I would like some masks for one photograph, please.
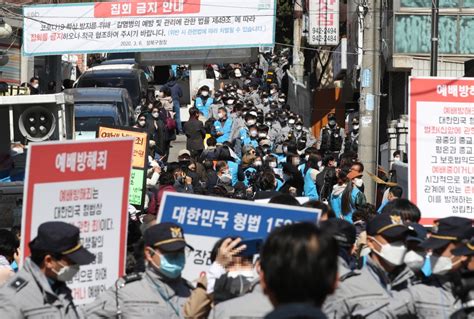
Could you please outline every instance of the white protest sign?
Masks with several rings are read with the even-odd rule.
[[[35,143],[30,145],[27,161],[23,211],[22,222],[22,250],[25,258],[30,254],[28,243],[36,237],[38,228],[42,223],[50,221],[62,221],[76,226],[80,229],[81,245],[97,257],[92,264],[81,267],[79,272],[68,285],[71,289],[76,304],[84,304],[94,300],[98,295],[113,285],[118,277],[124,274],[125,266],[128,214],[128,196],[133,142],[133,138],[124,139]]]

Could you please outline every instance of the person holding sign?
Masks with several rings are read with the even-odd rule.
[[[101,295],[92,303],[86,306],[85,311],[88,318],[109,318],[113,317],[122,318],[183,318],[183,306],[191,294],[192,286],[180,276],[185,264],[185,249],[192,248],[186,244],[182,228],[178,225],[173,223],[161,223],[152,226],[146,230],[144,235],[145,249],[144,253],[147,264],[145,272],[140,274],[134,273],[117,280],[116,285]]]
[[[80,266],[90,264],[95,260],[95,256],[80,244],[80,232],[77,227],[63,222],[47,222],[39,225],[37,237],[28,244],[32,254],[25,262],[22,269],[0,290],[0,318],[78,318],[82,317],[81,312],[74,304],[71,292],[65,282],[71,281],[78,272]]]

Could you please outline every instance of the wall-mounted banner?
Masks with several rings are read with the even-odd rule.
[[[276,9],[275,0],[131,0],[125,1],[24,6],[23,54],[29,56],[80,53],[161,51],[218,48],[274,46]]]
[[[410,119],[409,134],[409,187],[410,198],[421,210],[423,224],[430,225],[438,218],[456,216],[474,218],[474,155],[473,150],[474,128],[474,78],[442,78],[438,77],[422,78],[411,77],[409,88],[409,115]]]

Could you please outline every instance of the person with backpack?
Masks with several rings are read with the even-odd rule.
[[[344,144],[345,134],[344,129],[338,126],[336,121],[336,117],[334,113],[330,113],[327,118],[329,123],[321,129],[320,135],[320,139],[318,145],[320,152],[324,155],[329,154],[333,154],[337,159],[344,151]]]

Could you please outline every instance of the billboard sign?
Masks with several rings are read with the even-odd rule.
[[[339,43],[339,0],[309,0],[309,28],[308,43],[311,45],[318,45],[337,46]]]
[[[30,56],[81,53],[166,51],[226,48],[244,48],[274,45],[276,10],[275,0],[230,0],[226,1],[216,0],[131,0],[127,1],[98,2],[24,6],[24,15],[23,54]]]
[[[474,79],[467,78],[411,77],[409,85],[409,116],[410,120],[409,133],[409,198],[420,208],[422,215],[422,224],[431,225],[435,219],[451,216],[474,218],[474,157],[473,150],[474,128]]]

